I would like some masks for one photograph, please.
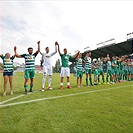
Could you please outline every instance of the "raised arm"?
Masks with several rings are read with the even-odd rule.
[[[58,43],[56,42],[55,42],[55,50],[52,54],[51,52],[51,56],[52,56],[57,53],[57,47]]]
[[[38,46],[38,50],[35,52],[38,53],[40,52],[40,41],[37,42]]]
[[[17,51],[17,47],[15,45],[14,50],[15,56],[18,58],[22,58],[22,56],[20,55],[18,55]]]
[[[58,42],[56,42],[56,43],[58,47],[58,52],[60,56],[62,55],[60,51],[60,48]]]
[[[76,58],[80,53],[80,51],[78,51],[74,56],[73,54],[72,58]]]

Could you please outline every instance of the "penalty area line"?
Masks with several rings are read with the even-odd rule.
[[[45,98],[30,100],[28,101],[18,102],[7,104],[0,105],[0,107],[6,107],[10,106],[23,104],[35,102],[42,101],[50,100],[55,99],[68,97],[80,95],[92,93],[96,92],[100,92],[105,91],[117,89],[127,87],[133,86],[133,85],[129,85],[127,86],[123,86],[108,88],[99,90],[95,90],[84,92],[70,94],[58,96],[56,96]]]

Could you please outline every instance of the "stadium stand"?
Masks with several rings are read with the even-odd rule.
[[[113,43],[115,44],[111,44],[106,46],[107,45],[98,48],[91,51],[92,54],[91,55],[92,58],[99,58],[100,56],[105,57],[106,57],[107,54],[120,56],[125,55],[129,55],[133,53],[133,38],[132,40],[128,40],[123,42],[121,42],[117,44]],[[88,52],[87,51],[83,53],[83,56],[86,56],[84,55]]]

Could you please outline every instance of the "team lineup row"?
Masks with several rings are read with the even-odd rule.
[[[74,70],[75,76],[77,76],[77,82],[78,87],[81,87],[82,85],[83,67],[84,65],[84,69],[86,74],[86,84],[88,87],[88,75],[89,73],[90,84],[91,86],[99,84],[101,84],[100,79],[100,75],[102,76],[102,80],[103,84],[110,84],[110,83],[114,84],[118,82],[127,81],[133,81],[133,61],[130,56],[130,58],[126,56],[117,57],[115,54],[112,58],[112,60],[108,53],[107,56],[105,58],[101,57],[98,59],[93,59],[93,62],[92,60],[90,56],[91,56],[91,52],[88,52],[85,57],[85,59],[82,58],[82,54],[78,55],[77,59],[76,60],[76,66]],[[94,78],[94,84],[92,84],[91,76],[93,70]],[[105,72],[104,68],[105,66],[107,67]],[[104,77],[106,71],[106,80]],[[80,84],[78,84],[79,81],[78,80],[80,77]],[[110,80],[108,79],[110,76]]]
[[[52,53],[49,52],[49,47],[45,47],[45,52],[41,52],[40,49],[40,41],[36,42],[38,44],[38,48],[36,52],[34,54],[33,52],[33,48],[31,47],[28,48],[28,54],[23,54],[19,55],[17,52],[17,48],[15,45],[14,50],[14,55],[12,56],[11,57],[9,53],[4,54],[6,55],[0,54],[0,56],[3,61],[4,66],[3,73],[4,83],[3,88],[4,86],[4,91],[3,96],[7,95],[6,94],[6,89],[8,80],[9,78],[10,88],[10,95],[14,94],[13,93],[13,81],[12,83],[13,77],[13,61],[15,57],[20,58],[24,58],[25,60],[25,66],[24,79],[25,77],[24,86],[25,94],[29,93],[28,92],[28,82],[30,78],[30,88],[29,92],[33,92],[32,91],[34,85],[35,69],[35,59],[38,53],[42,54],[43,62],[43,70],[42,87],[42,91],[46,90],[45,89],[46,76],[48,75],[48,90],[52,90],[51,86],[52,78],[52,56],[56,54],[58,49],[59,56],[60,54],[62,64],[61,68],[60,77],[61,77],[60,82],[60,88],[62,91],[63,87],[63,80],[65,75],[67,78],[67,88],[71,89],[70,82],[70,75],[69,60],[74,57],[76,64],[76,69],[77,85],[78,87],[82,87],[83,67],[83,61],[85,65],[84,65],[86,77],[86,86],[89,86],[88,79],[89,77],[90,84],[91,86],[96,85],[101,83],[100,80],[100,75],[102,75],[102,79],[104,84],[109,83],[108,79],[110,75],[110,82],[113,83],[120,82],[122,79],[122,75],[125,80],[133,80],[133,62],[131,59],[127,59],[126,56],[122,56],[121,58],[117,59],[117,57],[113,55],[113,59],[111,62],[108,54],[106,58],[107,68],[107,74],[106,81],[105,83],[103,68],[103,58],[100,58],[100,60],[96,60],[92,61],[91,56],[91,52],[86,53],[85,57],[83,60],[82,55],[79,50],[75,55],[71,56],[67,54],[67,50],[65,47],[63,51],[63,55],[60,51],[60,47],[58,43],[59,42],[55,42],[55,51]],[[92,70],[94,70],[94,85],[92,82]]]

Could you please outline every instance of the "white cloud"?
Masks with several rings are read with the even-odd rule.
[[[132,30],[131,28],[133,23],[133,19],[131,16],[132,12],[133,2],[131,1],[77,1],[69,2],[65,1],[61,2],[61,1],[55,2],[0,2],[1,7],[2,27],[2,35],[1,39],[2,45],[2,53],[9,52],[13,54],[13,46],[17,45],[19,53],[27,52],[27,48],[31,46],[36,50],[37,46],[36,42],[41,39],[41,51],[44,51],[45,47],[49,45],[51,53],[54,49],[54,42],[58,41],[61,46],[61,51],[63,51],[63,48],[67,47],[69,52],[73,53],[74,51],[79,50],[83,51],[83,48],[90,46],[91,48],[95,48],[97,43],[108,40],[112,38],[116,38],[116,42],[122,41],[126,40],[126,34]],[[60,58],[57,53],[53,58],[53,66],[56,59]],[[37,58],[36,63],[39,64],[40,54]],[[23,60],[21,59],[14,59],[20,62]]]

